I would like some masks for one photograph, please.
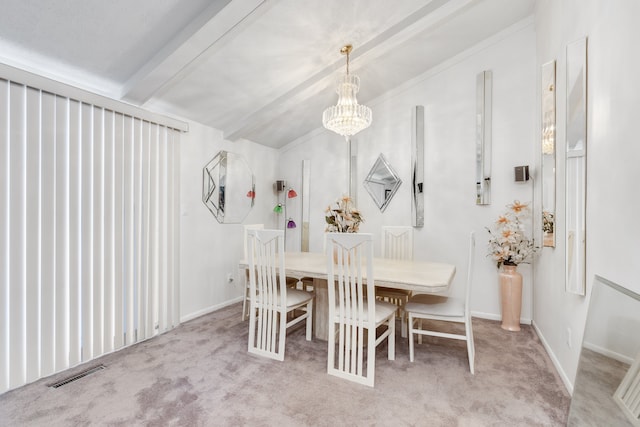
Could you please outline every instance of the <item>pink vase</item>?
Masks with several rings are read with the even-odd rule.
[[[517,266],[503,265],[502,269],[499,273],[499,277],[501,292],[502,323],[501,327],[506,330],[513,331],[520,331],[520,320],[522,300],[522,275],[516,271]]]

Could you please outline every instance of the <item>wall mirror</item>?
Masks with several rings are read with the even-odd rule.
[[[491,111],[492,107],[492,71],[483,71],[477,75],[476,86],[477,86],[476,101],[476,204],[481,205],[486,205],[490,204],[491,196],[491,149],[492,115]]]
[[[566,160],[565,168],[566,174],[565,184],[566,210],[566,291],[584,296],[586,287],[585,275],[586,271],[586,222],[585,218],[586,204],[586,174],[587,112],[587,39],[584,38],[567,45],[566,56]]]
[[[301,252],[309,252],[309,234],[310,212],[310,160],[306,159],[302,161],[302,184],[301,193],[302,214],[301,245]]]
[[[412,150],[411,154],[412,158],[412,203],[411,207],[412,215],[412,225],[415,227],[424,227],[424,159],[425,130],[424,123],[424,106],[415,106],[412,111]]]
[[[555,247],[555,221],[556,215],[555,208],[556,186],[556,145],[555,141],[556,135],[556,64],[554,60],[543,65],[541,69],[541,168],[542,194],[542,212],[543,246],[548,247]]]
[[[380,154],[364,181],[364,186],[382,213],[386,208],[402,182],[391,166],[382,154]]]
[[[255,195],[255,183],[253,174],[244,157],[238,154],[220,150],[203,168],[202,198],[203,202],[219,223],[241,223],[250,211],[254,203]]]
[[[640,426],[640,333],[640,295],[618,285],[599,276],[595,276],[576,376],[567,426]]]

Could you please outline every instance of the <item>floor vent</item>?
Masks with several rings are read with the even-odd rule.
[[[101,364],[84,370],[69,377],[63,379],[54,383],[47,385],[53,388],[58,388],[72,382],[89,375],[93,373],[106,368],[106,366]]]

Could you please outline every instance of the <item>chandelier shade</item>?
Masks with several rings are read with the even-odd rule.
[[[349,73],[349,54],[352,49],[352,45],[345,45],[340,52],[347,55],[347,64],[346,73],[338,78],[336,92],[338,95],[338,100],[337,105],[327,108],[323,113],[323,126],[328,129],[340,135],[347,137],[353,136],[362,130],[370,126],[372,119],[372,112],[370,108],[366,106],[358,104],[356,96],[359,90],[360,84],[360,80],[358,76]]]

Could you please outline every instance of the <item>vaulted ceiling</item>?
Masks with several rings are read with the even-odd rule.
[[[192,120],[220,129],[228,140],[246,139],[277,148],[321,126],[322,110],[336,102],[335,76],[344,71],[345,59],[338,51],[347,42],[355,46],[351,56],[351,71],[362,78],[358,101],[364,104],[404,82],[413,78],[533,13],[533,0],[164,0],[67,0],[63,1],[3,0],[3,10],[0,16],[0,62],[155,111]]]

